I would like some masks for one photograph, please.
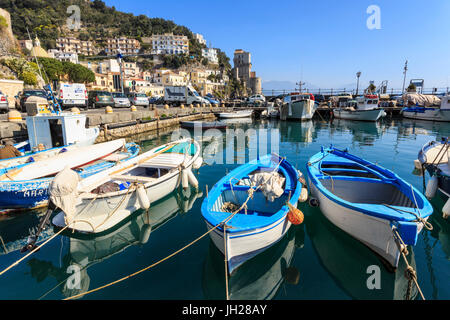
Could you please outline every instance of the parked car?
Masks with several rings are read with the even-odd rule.
[[[62,109],[66,109],[74,107],[86,107],[88,98],[87,91],[85,85],[81,83],[67,83],[61,82],[58,87],[57,92],[57,99]]]
[[[7,96],[0,91],[0,111],[1,113],[5,113],[9,111],[9,106],[7,98]]]
[[[141,106],[148,107],[149,105],[149,100],[146,94],[142,93],[130,93],[127,95],[131,104],[137,106]]]
[[[106,91],[90,91],[88,94],[88,108],[92,108],[103,107],[109,106],[114,107],[115,105],[114,101],[113,96],[110,92]]]
[[[153,96],[149,98],[149,103],[152,104],[162,104],[164,103],[163,98],[164,97],[157,96]]]
[[[22,112],[26,112],[26,110],[25,103],[28,98],[32,96],[42,97],[47,99],[47,92],[44,90],[37,89],[34,89],[30,90],[25,90],[17,95],[15,105],[16,109]]]
[[[251,103],[262,103],[266,102],[266,100],[264,96],[260,94],[255,94],[257,95],[252,95],[252,96],[248,98],[248,102]]]
[[[120,92],[115,92],[113,93],[112,93],[115,107],[130,107],[131,104],[129,99],[128,98],[124,93]]]
[[[205,99],[212,105],[219,105],[220,103],[219,101],[214,99],[211,96],[210,98],[207,94],[207,96],[204,96],[204,100]]]

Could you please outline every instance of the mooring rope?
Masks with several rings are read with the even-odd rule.
[[[221,226],[223,226],[225,233],[226,231],[226,223],[230,220],[243,209],[247,207],[247,202],[251,199],[251,195],[261,187],[264,183],[260,183],[255,189],[249,189],[249,191],[252,190],[244,203],[235,211],[229,216],[216,225],[206,232],[198,237],[194,240],[178,250],[154,263],[131,274],[111,282],[104,285],[70,297],[66,298],[62,300],[72,300],[103,289],[111,286],[133,277],[152,268],[169,259],[188,248]],[[278,164],[274,170],[276,170],[281,163],[285,159],[280,157],[282,159]],[[227,297],[228,295],[228,289],[227,291]]]
[[[405,275],[405,279],[406,277],[410,283],[412,280],[415,284],[421,296],[422,300],[426,300],[418,283],[417,278],[417,274],[413,267],[410,265],[406,257],[409,253],[407,249],[407,246],[402,239],[396,228],[392,228],[393,233],[395,238],[401,243],[398,245],[401,255],[403,258],[406,265]],[[411,284],[409,283],[408,284],[408,288],[410,288]],[[410,293],[410,289],[406,290]],[[409,300],[409,296],[408,299],[406,300]]]

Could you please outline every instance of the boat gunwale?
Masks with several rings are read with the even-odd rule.
[[[213,205],[226,189],[226,184],[229,184],[230,177],[233,176],[247,175],[259,167],[271,168],[264,164],[263,161],[266,161],[273,156],[279,157],[277,159],[283,159],[280,156],[273,154],[264,156],[258,159],[253,160],[234,169],[227,175],[221,178],[213,187],[209,193],[209,196],[204,199],[201,208],[202,215],[206,222],[214,226],[215,226],[222,221],[216,221],[213,215],[214,213],[227,214],[226,212],[218,212],[212,210]],[[237,227],[229,228],[225,231],[230,234],[243,232],[246,233],[250,231],[265,228],[280,220],[285,218],[289,210],[289,209],[286,203],[269,217],[265,223],[254,227]],[[284,158],[280,165],[281,166],[285,166],[284,170],[288,173],[292,171],[286,179],[286,187],[289,178],[291,190],[296,190],[291,195],[290,204],[296,206],[302,188],[303,188],[298,179],[298,172],[296,168],[285,159]],[[219,226],[216,228],[223,231],[223,227]],[[295,180],[293,178],[295,172]]]
[[[425,196],[421,193],[411,184],[407,182],[391,171],[382,167],[338,149],[331,147],[312,156],[307,163],[307,173],[312,182],[317,189],[330,200],[346,208],[374,217],[390,221],[415,222],[418,218],[410,213],[404,212],[405,214],[400,215],[399,210],[413,211],[422,218],[428,218],[433,212],[433,208]],[[346,163],[354,163],[363,165],[367,164],[375,168],[382,174],[385,173],[393,178],[382,180],[365,178],[349,177],[349,181],[377,182],[378,183],[390,184],[397,188],[402,193],[407,196],[401,187],[411,186],[415,194],[419,210],[415,207],[411,208],[410,207],[396,206],[392,205],[388,207],[382,204],[376,204],[354,203],[346,200],[336,195],[330,191],[321,183],[322,177],[318,178],[319,169],[311,164],[317,158],[321,158],[318,162],[320,166],[327,154],[334,154],[350,161]],[[370,211],[368,207],[374,207]],[[333,179],[335,179],[339,176],[334,176]]]

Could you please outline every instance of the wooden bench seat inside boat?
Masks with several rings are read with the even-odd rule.
[[[185,159],[185,155],[184,154],[172,153],[163,153],[151,159],[140,164],[139,166],[146,168],[155,168],[153,167],[162,168],[166,168],[168,169],[177,167],[183,163]],[[188,156],[188,159],[190,159],[190,156]]]

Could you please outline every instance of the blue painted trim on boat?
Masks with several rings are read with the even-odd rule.
[[[376,172],[383,183],[395,185],[402,192],[414,203],[411,192],[411,185],[389,170],[343,151],[331,147],[328,149],[323,149],[322,152],[313,155],[306,166],[308,176],[310,180],[318,190],[330,200],[344,207],[364,214],[391,221],[401,221],[410,222],[416,220],[415,216],[409,213],[401,212],[382,205],[375,205],[352,203],[336,196],[321,184],[323,177],[318,168],[312,165],[313,163],[319,167],[325,161],[326,157],[331,154],[351,161],[342,161],[341,164],[345,163],[350,164],[360,164],[367,168],[368,164],[372,169],[369,171]],[[415,212],[423,218],[430,216],[433,211],[432,206],[422,193],[413,187],[413,190],[421,213],[415,208],[410,208],[391,206],[394,208],[411,211]],[[346,177],[346,179],[356,181],[368,181],[368,178],[352,177]],[[334,176],[333,179],[340,179],[344,177]],[[370,179],[375,182],[377,180]],[[369,210],[372,206],[373,210]]]
[[[281,219],[280,221],[273,226],[269,228],[265,229],[264,230],[252,233],[250,233],[242,235],[233,236],[229,236],[230,239],[239,238],[243,237],[250,236],[258,234],[263,233],[272,229],[276,227],[280,224],[285,222],[285,219]],[[255,229],[256,231],[256,228]]]
[[[222,192],[226,190],[230,180],[233,177],[239,180],[251,173],[259,168],[274,168],[274,165],[271,161],[272,157],[276,157],[277,163],[281,161],[279,168],[285,176],[285,192],[291,191],[291,195],[290,204],[295,206],[298,201],[302,187],[298,179],[298,174],[297,169],[292,166],[286,159],[281,160],[280,156],[272,155],[266,155],[259,159],[253,160],[232,170],[229,174],[221,179],[216,183],[202,203],[201,211],[204,218],[209,224],[216,226],[230,215],[230,213],[220,212],[216,212],[212,210],[213,206],[217,199],[221,196]],[[265,222],[252,227],[245,225],[233,225],[234,216],[227,224],[231,225],[235,228],[227,229],[227,233],[234,233],[253,230],[269,226],[280,219],[286,216],[289,210],[287,205],[283,205],[278,211],[265,219],[260,219]],[[220,226],[218,230],[223,230]]]
[[[39,206],[45,204],[49,197],[48,190],[53,177],[46,178],[43,178],[30,180],[16,181],[0,181],[0,208],[5,208],[10,209],[14,208],[27,209],[34,208]],[[83,171],[77,171],[81,178],[85,178],[109,168],[113,167],[117,163],[108,161],[103,161],[103,162],[85,167]],[[127,148],[129,156],[125,159],[123,161],[136,157],[140,151],[140,147],[134,143],[128,143],[124,146]]]

